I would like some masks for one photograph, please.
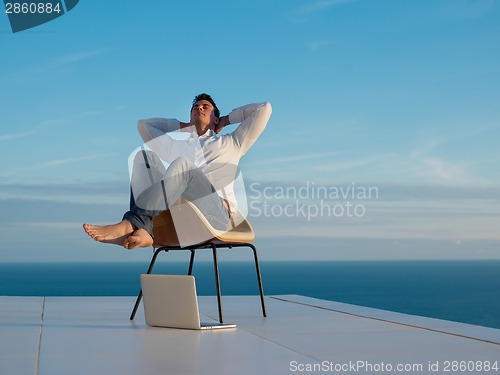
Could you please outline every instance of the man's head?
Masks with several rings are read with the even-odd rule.
[[[215,129],[219,122],[220,113],[212,98],[207,94],[203,93],[196,96],[193,103],[191,110],[190,119],[190,123],[195,126],[198,134],[199,135],[203,134],[209,129],[215,130]]]
[[[192,105],[191,112],[199,100],[200,101],[207,101],[212,105],[214,112],[214,114],[216,118],[220,118],[220,112],[211,96],[205,93],[201,93],[194,98]]]

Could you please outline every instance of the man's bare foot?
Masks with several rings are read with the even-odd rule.
[[[83,224],[83,228],[87,234],[95,240],[104,243],[109,243],[118,245],[123,246],[126,239],[133,233],[135,229],[129,221],[124,220],[119,223],[111,225],[99,226],[97,225]]]
[[[123,245],[125,249],[131,250],[140,247],[148,247],[153,244],[153,240],[150,234],[144,229],[141,228],[136,230],[127,238],[125,240]]]

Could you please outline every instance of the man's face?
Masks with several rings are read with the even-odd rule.
[[[191,124],[197,124],[205,126],[218,124],[218,119],[215,115],[214,111],[214,107],[209,101],[205,100],[200,100],[194,104],[191,110]]]

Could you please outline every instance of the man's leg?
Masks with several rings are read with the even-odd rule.
[[[131,204],[130,211],[125,213],[122,222],[109,226],[93,226],[83,225],[86,232],[93,238],[101,242],[118,244],[130,249],[137,247],[147,247],[153,243],[153,218],[167,209],[179,199],[181,195],[186,199],[193,202],[214,226],[218,229],[225,229],[229,221],[229,216],[223,203],[210,182],[200,169],[195,166],[189,159],[182,157],[175,160],[164,173],[164,178],[144,189],[135,189],[132,185]],[[156,155],[148,152],[148,162],[146,167],[151,169],[154,177],[151,181],[156,180],[163,165]],[[141,164],[141,159],[138,154],[134,168],[138,168],[136,173],[144,175],[144,163]],[[136,199],[134,192],[140,191]],[[134,173],[132,184],[134,183]]]
[[[124,215],[124,219],[131,221],[135,226],[146,229],[152,236],[152,221],[155,216],[164,211],[169,209],[172,205],[176,203],[181,196],[194,203],[211,223],[216,229],[225,229],[229,222],[229,216],[222,200],[211,183],[202,171],[191,162],[188,158],[180,157],[172,162],[166,172],[163,179],[141,192],[134,201],[131,201],[131,210]]]
[[[127,238],[136,230],[133,226],[129,221],[124,220],[119,223],[110,225],[99,226],[101,225],[82,224],[86,233],[95,240],[104,243],[117,244],[115,245],[123,246]]]
[[[84,224],[83,227],[87,234],[99,242],[116,244],[128,248],[129,237],[134,236],[133,241],[136,247],[146,247],[152,245],[153,241],[148,231],[143,228],[148,226],[149,218],[133,217],[128,219],[124,217],[121,222],[111,225],[107,225],[103,226]],[[161,161],[155,154],[149,151],[142,150],[135,155],[131,177],[130,208],[135,205],[134,195],[138,195],[147,188],[161,180],[165,176],[166,170]]]

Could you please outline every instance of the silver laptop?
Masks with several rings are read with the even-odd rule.
[[[235,328],[236,324],[222,324],[217,322],[211,323],[200,323],[200,319],[198,305],[195,282],[195,278],[190,275],[175,275],[141,274],[141,284],[143,295],[143,300],[146,323],[151,326],[200,330],[228,328]]]

